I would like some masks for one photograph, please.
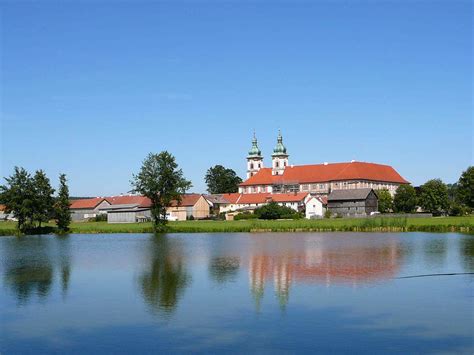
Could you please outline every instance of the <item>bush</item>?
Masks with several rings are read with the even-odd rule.
[[[244,220],[253,219],[257,219],[258,217],[257,215],[250,212],[243,212],[234,216],[234,220]]]
[[[193,215],[189,215],[191,216],[187,217],[187,220],[194,220],[195,219]]]
[[[96,216],[88,219],[89,222],[102,222],[107,221],[107,214],[97,214]]]
[[[331,218],[332,214],[332,213],[329,209],[325,209],[327,210],[324,212],[324,218]]]
[[[294,216],[300,214],[289,207],[279,205],[273,201],[263,206],[255,209],[254,214],[258,216],[259,219],[272,220],[285,218],[298,219]]]

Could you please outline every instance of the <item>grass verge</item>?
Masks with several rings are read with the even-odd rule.
[[[356,232],[409,232],[414,231],[437,232],[453,232],[474,233],[474,216],[468,217],[409,218],[386,218],[382,217],[372,218],[344,219],[300,220],[252,220],[230,221],[190,221],[170,222],[167,227],[169,233],[190,233],[257,232],[335,232],[339,231]],[[94,233],[153,233],[152,223],[114,224],[109,224],[105,222],[81,222],[71,224],[71,233],[89,234]],[[16,235],[16,224],[12,222],[0,222],[0,235]],[[51,224],[49,231],[54,232]]]

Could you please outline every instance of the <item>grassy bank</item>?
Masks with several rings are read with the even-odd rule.
[[[474,233],[474,216],[469,217],[410,218],[382,218],[384,217],[361,219],[333,219],[311,220],[279,220],[275,221],[253,220],[231,221],[192,221],[172,222],[168,223],[168,232],[173,233],[190,233],[239,232],[318,232],[345,231],[374,232],[402,232],[415,231],[438,232],[453,232]],[[152,223],[117,224],[109,224],[105,222],[83,222],[71,224],[71,233],[152,233]],[[0,235],[14,235],[16,225],[12,222],[0,222]]]

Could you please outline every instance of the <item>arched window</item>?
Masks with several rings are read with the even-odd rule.
[[[275,167],[278,168],[279,167],[279,163],[277,160],[275,163]]]
[[[254,165],[252,162],[250,165],[250,169],[254,169]]]

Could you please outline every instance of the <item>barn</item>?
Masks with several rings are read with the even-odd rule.
[[[345,216],[365,216],[370,215],[370,213],[378,210],[378,198],[373,189],[367,188],[362,189],[340,190],[333,190],[327,198],[329,211],[334,215]]]

